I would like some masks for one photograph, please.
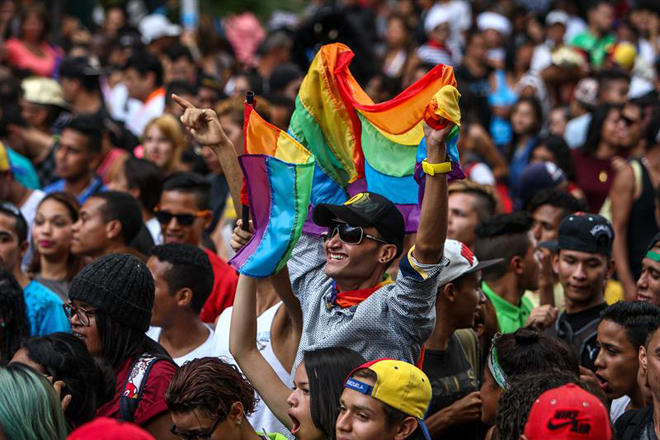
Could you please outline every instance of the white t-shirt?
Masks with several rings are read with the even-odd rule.
[[[155,217],[145,221],[145,225],[153,239],[155,245],[161,244],[162,240],[161,229],[161,225]]]
[[[200,358],[213,356],[213,347],[214,331],[210,328],[208,328],[209,334],[206,340],[199,346],[181,357],[173,358],[174,362],[179,366],[182,366],[185,362]],[[159,342],[161,327],[150,327],[146,335],[157,342]]]
[[[25,202],[20,206],[20,210],[26,221],[29,229],[28,232],[28,239],[29,247],[22,260],[21,265],[24,272],[31,262],[33,253],[32,244],[32,229],[38,205],[46,195],[43,191],[36,189],[31,194]]]
[[[291,375],[278,360],[273,351],[270,336],[272,323],[276,313],[282,303],[280,302],[262,313],[257,319],[257,335],[256,342],[258,347],[265,359],[284,383],[289,383]],[[233,307],[228,307],[223,311],[218,319],[215,332],[213,356],[216,356],[232,364],[237,365],[229,350],[229,334]],[[267,432],[278,432],[292,439],[291,433],[277,419],[264,403],[263,399],[259,399],[255,412],[247,418],[256,430],[263,430]]]
[[[129,98],[129,112],[125,123],[127,128],[137,137],[141,137],[147,124],[153,119],[162,116],[165,108],[165,94],[163,89],[161,93],[155,94],[147,101],[143,103],[136,101],[142,105],[135,106],[130,104],[130,101],[134,98]]]
[[[613,425],[616,421],[626,410],[627,405],[630,403],[631,398],[625,395],[621,397],[613,400],[611,404],[610,411],[610,418]]]

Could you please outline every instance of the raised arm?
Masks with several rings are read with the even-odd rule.
[[[447,229],[447,183],[446,174],[436,174],[434,175],[426,175],[424,196],[421,208],[420,221],[416,237],[413,255],[418,262],[424,264],[438,264],[443,256],[444,245]],[[424,130],[427,146],[427,163],[432,164],[446,162],[446,152],[445,139],[454,125],[449,122],[445,128],[438,130],[432,129],[424,122]]]
[[[256,280],[240,275],[232,312],[229,342],[230,351],[241,369],[250,381],[272,413],[289,429],[293,428],[293,424],[287,413],[288,409],[287,399],[290,394],[290,390],[280,379],[277,374],[256,347],[257,328],[256,305]]]
[[[184,114],[180,117],[181,121],[186,128],[194,137],[200,145],[209,147],[213,150],[217,157],[227,181],[233,202],[237,210],[241,206],[240,195],[243,179],[243,175],[238,160],[238,156],[234,146],[225,133],[214,110],[208,109],[199,109],[184,99],[173,93],[172,97],[175,102],[184,109]]]
[[[634,186],[635,178],[633,170],[631,166],[627,165],[616,174],[610,193],[612,213],[612,224],[615,234],[612,252],[613,259],[617,262],[616,269],[618,277],[624,288],[624,299],[630,301],[635,300],[636,286],[636,281],[630,268],[630,264],[628,252],[628,228],[634,196]]]

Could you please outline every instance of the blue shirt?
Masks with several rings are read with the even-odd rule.
[[[40,184],[38,174],[29,159],[18,153],[6,146],[5,146],[12,173],[13,173],[15,180],[24,186],[31,189],[39,189],[41,185]]]
[[[24,289],[24,295],[27,315],[30,322],[31,336],[42,336],[57,332],[70,332],[70,323],[64,312],[61,299],[49,289],[42,284],[33,280]]]
[[[94,177],[91,183],[80,193],[76,197],[78,201],[81,205],[92,195],[97,192],[102,192],[106,190],[106,189],[99,177]],[[55,192],[60,192],[64,191],[65,185],[65,179],[60,179],[47,186],[42,189],[45,193],[49,194]]]

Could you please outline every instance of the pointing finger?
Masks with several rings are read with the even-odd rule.
[[[172,99],[180,106],[185,110],[186,109],[195,109],[195,106],[188,101],[175,94],[172,94]]]

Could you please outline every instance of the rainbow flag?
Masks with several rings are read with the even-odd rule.
[[[341,204],[357,192],[367,190],[381,194],[395,203],[404,216],[407,232],[415,232],[419,223],[418,184],[415,179],[418,149],[423,138],[422,120],[426,120],[432,125],[434,118],[444,118],[460,126],[460,114],[453,67],[439,65],[392,100],[377,104],[364,92],[350,72],[349,65],[354,55],[348,47],[340,43],[322,46],[315,57],[303,82],[296,101],[296,108],[290,123],[289,132],[314,155],[317,165],[314,172],[314,189],[311,200],[312,205],[323,203]],[[457,151],[450,153],[453,162],[456,157],[454,177],[462,177]],[[304,227],[309,232],[321,232],[310,220]]]
[[[230,260],[230,264],[242,274],[254,277],[265,277],[277,272],[286,264],[293,248],[299,238],[306,219],[310,201],[314,171],[314,156],[290,135],[263,120],[253,108],[246,104],[244,125],[245,145],[245,154],[238,158],[245,177],[247,193],[254,229],[254,234],[251,240]]]

